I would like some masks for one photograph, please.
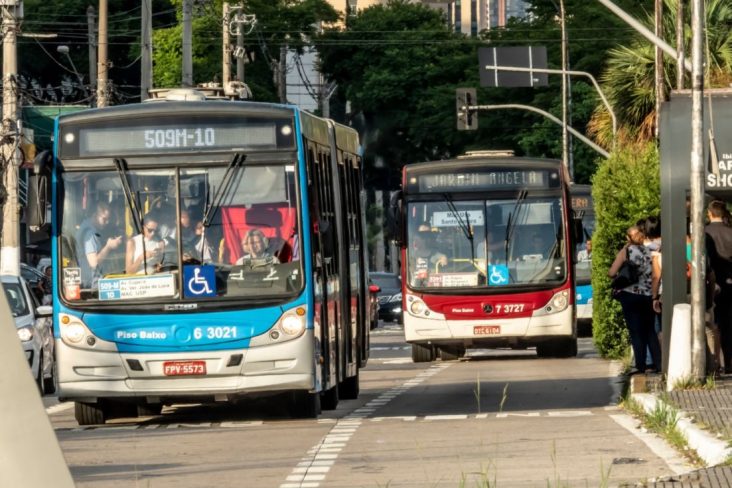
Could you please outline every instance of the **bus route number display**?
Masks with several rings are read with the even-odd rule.
[[[144,131],[144,146],[149,149],[160,148],[206,147],[211,147],[216,145],[215,130],[211,127],[190,129],[185,128],[175,129],[150,129]]]
[[[559,182],[558,173],[544,170],[512,170],[502,169],[492,171],[461,173],[417,175],[417,186],[419,191],[431,193],[436,192],[461,191],[478,191],[502,189],[531,188],[545,188]]]

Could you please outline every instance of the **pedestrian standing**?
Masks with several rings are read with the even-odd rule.
[[[637,225],[630,227],[627,231],[627,242],[617,254],[608,272],[610,277],[614,278],[625,261],[629,260],[637,269],[638,281],[618,291],[616,298],[620,301],[630,338],[635,360],[635,372],[645,372],[647,351],[650,351],[653,365],[651,370],[658,373],[661,369],[661,354],[660,345],[654,326],[655,319],[652,302],[651,281],[652,276],[651,261],[651,253],[644,244],[644,233]]]
[[[714,272],[716,282],[719,288],[714,301],[715,306],[714,310],[715,320],[719,333],[725,374],[732,374],[732,227],[728,226],[724,221],[728,214],[725,203],[716,199],[708,204],[707,215],[709,222],[705,229],[708,238],[707,249],[710,259],[711,267]]]

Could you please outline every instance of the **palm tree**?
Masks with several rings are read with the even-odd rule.
[[[620,142],[643,142],[653,139],[656,116],[654,73],[654,45],[643,39],[639,39],[627,46],[620,46],[610,51],[606,68],[600,79],[604,91],[618,118]],[[706,40],[706,61],[705,88],[726,87],[732,83],[732,3],[728,0],[707,0],[705,8]],[[588,130],[600,144],[610,147],[612,142],[611,119],[604,106],[598,106],[588,126]],[[663,32],[665,40],[671,45],[676,45],[675,25],[678,0],[664,0]],[[664,55],[664,77],[667,91],[675,87],[676,60]],[[690,46],[692,34],[688,21],[684,30],[685,46]],[[685,19],[692,18],[688,0],[685,7]],[[649,14],[646,24],[653,27],[653,17]]]

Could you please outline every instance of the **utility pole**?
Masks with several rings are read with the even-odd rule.
[[[94,7],[89,5],[86,12],[87,17],[89,60],[89,76],[90,90],[92,93],[96,93],[97,74],[97,66],[96,31],[96,16]],[[90,100],[90,105],[93,105],[93,100]]]
[[[142,0],[141,25],[141,101],[146,100],[149,96],[149,90],[153,88],[152,68],[152,0]]]
[[[246,58],[244,47],[244,24],[241,22],[237,22],[237,80],[244,83],[245,73],[245,56]]]
[[[573,180],[573,168],[570,167],[569,160],[569,136],[567,128],[568,118],[568,77],[566,73],[567,67],[567,45],[564,0],[560,0],[561,43],[562,59],[562,147],[562,160],[564,165],[568,170]]]
[[[703,0],[693,0],[692,13],[692,147],[691,155],[690,210],[692,249],[691,304],[692,334],[692,375],[702,381],[705,376],[705,289],[704,285],[706,272],[704,238],[704,187],[705,167],[703,161],[703,84],[704,80],[703,63],[704,11]]]
[[[99,0],[98,56],[97,69],[98,74],[97,87],[97,107],[104,107],[108,106],[108,33],[107,29],[108,21],[108,0]]]
[[[230,7],[228,2],[224,2],[223,7],[223,50],[222,54],[223,58],[222,73],[222,85],[225,91],[231,79],[231,55],[230,48],[229,25]]]
[[[278,94],[280,103],[287,103],[286,69],[287,65],[286,61],[287,57],[287,44],[283,44],[280,48],[279,60],[277,70],[276,69],[277,76],[277,80]]]
[[[3,206],[3,216],[2,233],[0,237],[0,273],[9,275],[20,276],[20,242],[18,184],[18,173],[20,162],[18,147],[20,143],[20,126],[18,118],[17,61],[17,33],[18,25],[16,15],[22,11],[22,0],[15,5],[6,5],[2,7],[3,59],[3,93],[2,148],[2,164],[4,168],[3,183],[8,196]]]
[[[192,0],[183,0],[183,16],[182,20],[183,24],[182,41],[182,85],[185,87],[193,87],[192,47]]]
[[[654,63],[655,69],[656,112],[655,133],[656,138],[659,139],[660,114],[661,106],[665,99],[664,69],[663,68],[663,54],[660,46],[655,46],[655,59]],[[655,0],[655,35],[659,38],[663,38],[663,27],[662,23],[663,11],[663,0]]]

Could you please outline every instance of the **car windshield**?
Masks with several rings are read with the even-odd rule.
[[[63,192],[60,261],[62,272],[62,295],[68,302],[139,300],[195,300],[219,297],[236,298],[289,296],[302,288],[302,274],[299,254],[296,176],[294,165],[257,165],[257,166],[144,170],[80,172],[68,172],[63,175]]]
[[[370,276],[373,282],[381,288],[384,289],[397,289],[401,288],[401,281],[399,277],[395,274],[371,274]]]
[[[14,317],[23,316],[29,314],[28,304],[20,284],[16,283],[3,283],[6,298],[10,307],[12,313]]]
[[[531,196],[524,193],[515,199],[477,200],[453,200],[447,197],[442,201],[408,202],[407,274],[410,286],[416,288],[450,288],[515,286],[560,283],[565,280],[567,263],[563,241],[563,206],[560,197]]]

